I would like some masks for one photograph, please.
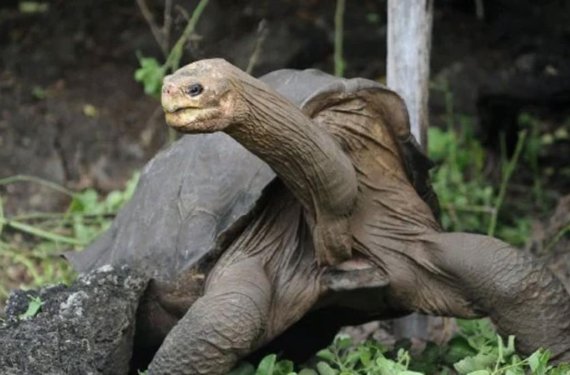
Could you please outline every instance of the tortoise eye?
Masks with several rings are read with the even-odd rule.
[[[196,83],[191,85],[187,88],[187,94],[188,94],[193,97],[197,96],[201,94],[204,88],[203,87],[201,84]]]

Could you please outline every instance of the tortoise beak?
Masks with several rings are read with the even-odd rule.
[[[183,107],[172,111],[165,110],[165,119],[168,125],[178,131],[185,133],[209,133],[223,130],[225,126],[221,121],[217,121],[220,115],[218,110],[214,108]]]

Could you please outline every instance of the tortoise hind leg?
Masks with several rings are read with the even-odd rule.
[[[541,347],[548,348],[559,361],[570,361],[570,294],[564,288],[559,280],[539,261],[499,240],[487,236],[463,233],[439,233],[422,237],[427,258],[433,263],[434,269],[443,271],[446,277],[440,278],[450,291],[460,293],[465,301],[474,311],[489,316],[502,334],[511,334],[516,336],[518,349],[522,352],[529,353]],[[452,309],[447,314],[457,316],[459,312]]]
[[[168,335],[149,366],[149,374],[156,375],[169,374],[176,375],[205,374],[214,375],[227,373],[239,359],[253,350],[264,333],[267,322],[271,300],[271,285],[260,262],[255,258],[250,258],[228,266],[208,285],[205,295],[197,300]]]

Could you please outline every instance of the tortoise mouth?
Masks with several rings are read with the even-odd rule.
[[[172,111],[165,110],[165,119],[168,125],[178,131],[186,133],[196,133],[211,132],[219,130],[215,125],[216,121],[211,121],[219,117],[219,110],[213,108],[184,107]]]

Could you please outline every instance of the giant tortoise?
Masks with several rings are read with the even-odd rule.
[[[429,165],[410,133],[405,105],[399,96],[378,83],[363,79],[339,79],[314,70],[273,72],[258,81],[220,58],[188,64],[164,80],[162,102],[168,124],[180,132],[217,134],[186,136],[147,165],[132,201],[121,211],[110,230],[83,253],[79,253],[71,260],[81,272],[106,263],[128,263],[143,270],[153,279],[139,309],[137,340],[152,346],[162,343],[149,368],[149,374],[224,374],[242,357],[294,330],[309,334],[354,322],[397,317],[413,312],[468,318],[489,316],[502,334],[515,334],[522,353],[547,346],[558,360],[570,360],[570,296],[557,279],[535,259],[492,237],[465,233],[443,233],[436,218],[438,204],[430,186],[427,171]]]

